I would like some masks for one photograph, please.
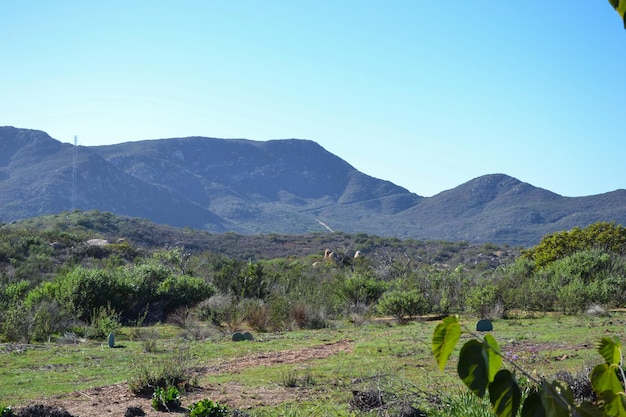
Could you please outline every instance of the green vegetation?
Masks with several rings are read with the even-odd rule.
[[[589,376],[589,384],[595,394],[592,400],[576,398],[573,387],[560,378],[550,382],[544,377],[538,379],[525,371],[512,360],[507,360],[516,371],[521,373],[527,388],[523,396],[521,384],[509,369],[503,368],[504,356],[497,341],[491,334],[486,334],[481,342],[478,336],[466,342],[460,350],[458,362],[458,375],[471,392],[480,398],[488,397],[494,412],[499,417],[515,417],[520,409],[522,416],[543,416],[548,417],[573,416],[577,417],[590,416],[626,416],[626,395],[623,384],[626,379],[623,367],[622,345],[617,338],[602,337],[597,345],[597,350],[605,362],[594,367]],[[442,371],[461,336],[462,330],[461,325],[456,317],[450,316],[435,328],[433,339],[433,353]]]
[[[166,411],[168,412],[180,408],[181,404],[180,391],[175,387],[170,385],[165,388],[160,387],[156,387],[153,394],[152,399],[152,407],[157,411]]]
[[[502,355],[515,355],[522,364],[553,375],[561,370],[554,358],[568,358],[567,371],[583,371],[591,358],[580,352],[582,341],[590,346],[610,330],[626,303],[626,229],[619,225],[602,223],[545,236],[537,246],[523,251],[495,245],[472,245],[465,243],[403,241],[364,235],[245,236],[203,234],[189,230],[177,231],[103,213],[75,211],[0,227],[0,398],[19,405],[38,397],[122,382],[136,395],[155,396],[160,408],[165,408],[169,387],[176,388],[184,402],[186,391],[209,384],[237,384],[250,393],[271,387],[307,391],[296,407],[309,413],[347,415],[385,407],[427,409],[430,415],[470,414],[468,408],[480,408],[483,402],[468,398],[450,376],[433,379],[434,365],[429,357],[429,336],[437,324],[429,319],[458,313],[468,321],[487,318],[497,321],[498,339],[508,341],[499,348]],[[255,415],[298,415],[288,399],[272,405],[256,405]],[[287,360],[271,362],[276,352],[293,352],[316,360],[314,367]],[[482,352],[488,340],[471,345],[470,352]],[[234,344],[231,334],[256,333]],[[115,348],[109,348],[104,338],[115,333]],[[257,365],[252,358],[269,360],[269,366]],[[331,247],[336,257],[324,257],[324,249]],[[226,365],[237,368],[236,372],[219,372]],[[238,367],[250,359],[250,366]]]
[[[15,415],[11,407],[0,407],[0,417],[11,417],[15,416]]]
[[[214,402],[208,399],[204,399],[194,403],[189,407],[189,417],[222,417],[228,415],[228,411],[226,407],[221,406],[218,402]]]
[[[609,0],[609,2],[619,14],[622,19],[624,23],[624,27],[626,28],[626,1],[620,0]]]

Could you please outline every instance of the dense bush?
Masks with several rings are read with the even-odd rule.
[[[568,231],[562,231],[548,234],[542,238],[539,244],[532,248],[523,252],[523,256],[533,260],[539,268],[561,259],[582,251],[597,249],[616,254],[626,254],[626,230],[623,226],[605,222],[598,222],[588,226],[583,229],[576,227]]]
[[[31,326],[29,313],[21,303],[15,303],[0,313],[0,341],[5,342],[29,342],[31,338]]]
[[[356,306],[360,304],[369,305],[373,304],[381,297],[388,287],[387,283],[367,274],[352,273],[347,276],[339,279],[336,289],[338,295],[352,306]]]
[[[162,304],[164,313],[172,311],[182,306],[188,306],[193,305],[215,294],[215,288],[202,279],[185,275],[171,276],[159,284],[157,291],[157,300]]]
[[[59,334],[71,326],[74,320],[68,312],[63,310],[56,300],[50,301],[43,301],[31,307],[30,312],[30,316],[32,319],[32,333],[30,337],[32,340],[40,342],[47,341],[55,334]]]
[[[462,310],[465,302],[466,282],[467,279],[461,267],[452,271],[446,270],[438,270],[431,268],[423,268],[418,272],[423,278],[419,279],[419,287],[428,300],[433,312],[441,314],[446,314],[454,311],[458,312]]]
[[[395,318],[399,321],[416,316],[423,315],[430,312],[430,306],[423,294],[418,290],[403,291],[395,290],[384,293],[384,294],[380,299],[378,305],[379,310],[384,314],[393,316]]]
[[[18,282],[9,283],[3,286],[0,286],[0,310],[4,309],[19,302],[23,300],[28,291],[30,285],[28,281],[20,281]]]
[[[69,309],[81,320],[88,322],[93,312],[103,307],[109,306],[117,311],[123,311],[126,306],[126,301],[129,295],[129,288],[125,286],[118,272],[100,269],[89,269],[82,267],[77,267],[59,279],[56,296],[61,305]]]
[[[467,293],[465,303],[468,310],[474,315],[479,318],[488,318],[492,319],[496,318],[498,307],[501,303],[498,293],[498,289],[494,284],[478,281]]]

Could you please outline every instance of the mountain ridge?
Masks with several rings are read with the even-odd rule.
[[[148,219],[155,222],[216,232],[231,232],[247,234],[327,232],[323,224],[334,230],[349,233],[366,233],[388,237],[495,243],[526,246],[536,244],[545,233],[585,226],[596,221],[626,223],[626,189],[586,197],[564,197],[501,173],[484,175],[430,197],[420,196],[388,181],[372,177],[355,169],[352,165],[311,140],[291,139],[264,141],[194,137],[146,140],[102,146],[74,146],[59,142],[42,131],[0,126],[0,220],[5,222],[78,208],[93,209]]]

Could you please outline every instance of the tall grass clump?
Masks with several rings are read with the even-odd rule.
[[[192,385],[191,376],[191,366],[188,360],[189,353],[187,349],[178,349],[171,353],[168,357],[155,361],[140,362],[129,379],[128,384],[129,390],[136,395],[152,395],[156,387],[166,388],[172,386],[185,389]]]
[[[496,417],[487,398],[480,398],[470,392],[464,391],[447,394],[441,400],[441,406],[428,411],[429,417]]]

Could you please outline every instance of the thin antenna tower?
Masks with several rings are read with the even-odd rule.
[[[72,183],[72,212],[75,211],[76,207],[76,174],[77,154],[77,150],[78,140],[77,136],[74,136],[73,160]]]

